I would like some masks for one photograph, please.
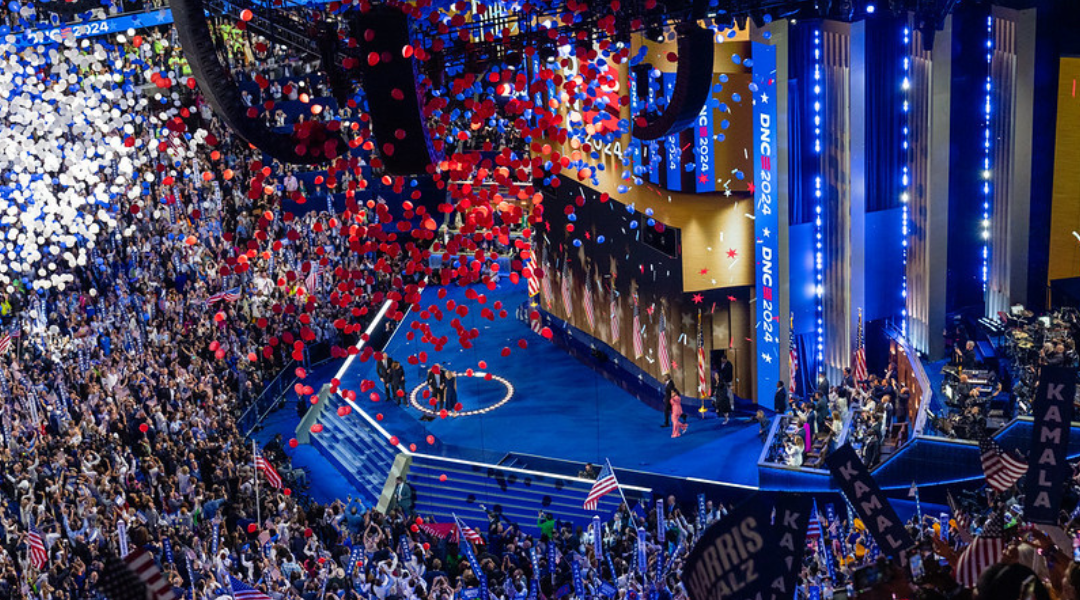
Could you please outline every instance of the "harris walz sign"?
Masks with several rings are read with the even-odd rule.
[[[800,565],[810,510],[808,497],[792,494],[777,494],[775,502],[765,501],[762,494],[756,494],[706,530],[689,554],[683,568],[683,581],[692,600],[726,600],[733,599],[774,600],[792,598],[793,581],[790,573]]]

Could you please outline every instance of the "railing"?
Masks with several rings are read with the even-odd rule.
[[[277,405],[299,380],[295,374],[296,366],[302,366],[308,368],[322,364],[331,358],[331,344],[327,342],[322,342],[308,347],[308,358],[301,364],[291,358],[277,375],[262,391],[259,395],[237,420],[237,427],[246,439],[267,414],[274,409]]]

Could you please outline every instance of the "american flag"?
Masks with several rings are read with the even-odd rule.
[[[587,510],[596,510],[600,499],[607,494],[618,489],[619,485],[609,462],[605,460],[605,464],[589,492],[583,504],[583,508]]]
[[[590,330],[595,331],[595,317],[593,303],[591,295],[592,292],[591,285],[588,275],[586,275],[583,299],[583,304],[587,321],[589,325]]]
[[[282,479],[270,462],[256,448],[254,455],[254,461],[256,469],[264,474],[269,484],[274,488],[278,489],[282,487]]]
[[[105,595],[113,600],[176,600],[176,596],[170,583],[160,570],[152,554],[138,547],[121,559],[111,557],[107,559],[100,586]]]
[[[455,521],[462,536],[469,542],[475,544],[483,544],[485,543],[481,535],[471,528],[466,525],[455,515]]]
[[[611,339],[611,343],[614,344],[620,339],[620,333],[618,313],[618,308],[616,292],[613,284],[610,297],[610,317]]]
[[[1028,464],[1024,461],[1009,455],[995,442],[988,436],[980,440],[981,462],[987,482],[996,492],[1001,492],[1009,488],[1017,482],[1028,470]]]
[[[530,299],[534,298],[539,293],[541,288],[540,279],[536,273],[537,265],[533,252],[532,245],[530,242],[526,250],[529,257],[525,263],[523,271],[527,284],[527,292]]]
[[[567,320],[571,319],[572,313],[571,275],[570,270],[567,265],[564,265],[561,280],[561,290],[562,298]]]
[[[665,374],[670,372],[671,368],[669,352],[667,346],[666,330],[667,328],[665,315],[661,309],[660,311],[658,333],[658,355],[660,366],[661,374]]]
[[[28,536],[28,540],[30,548],[30,560],[35,569],[39,570],[44,570],[48,564],[48,555],[44,543],[44,539],[36,529],[30,529]]]
[[[636,295],[633,299],[633,316],[632,337],[634,354],[635,358],[640,358],[643,354],[643,343],[641,331],[641,325],[639,311],[639,304]]]
[[[424,522],[418,526],[424,532],[440,539],[446,539],[451,542],[457,543],[460,538],[458,525],[455,523],[446,523]]]
[[[857,383],[866,380],[868,376],[864,343],[863,342],[863,327],[861,310],[860,309],[858,320],[856,348],[854,355],[854,377]]]
[[[956,576],[958,583],[971,588],[976,585],[980,574],[987,568],[999,561],[1003,552],[1005,545],[1003,534],[1003,518],[999,512],[995,511],[984,524],[981,534],[975,537],[971,544],[960,554],[956,569]]]
[[[818,539],[822,538],[823,530],[815,501],[808,523],[807,540],[816,544]]]
[[[271,600],[271,598],[257,589],[237,579],[233,576],[229,574],[229,581],[235,600]]]
[[[12,342],[12,338],[10,334],[5,331],[0,336],[0,355],[4,354],[10,349]]]
[[[549,310],[552,307],[553,301],[553,293],[551,283],[550,271],[546,267],[540,275],[541,288],[543,299]],[[546,261],[544,261],[545,267],[546,265]]]
[[[699,310],[698,319],[697,356],[698,388],[700,398],[704,398],[708,395],[709,389],[709,384],[705,356],[703,330],[701,323],[701,315]]]
[[[312,266],[308,274],[305,279],[304,285],[306,290],[309,295],[313,294],[318,284],[318,279],[322,269],[318,263],[312,264]]]
[[[543,325],[542,319],[539,311],[531,311],[529,317],[530,327],[533,331],[539,335],[542,335]]]
[[[236,287],[231,289],[216,293],[207,298],[206,303],[209,306],[221,302],[234,302],[239,299],[240,293],[240,287]]]
[[[790,316],[789,333],[789,377],[790,375],[789,391],[794,394],[796,390],[797,373],[799,368],[799,362],[793,326],[793,311]]]

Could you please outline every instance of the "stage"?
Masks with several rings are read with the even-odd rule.
[[[525,468],[550,467],[551,462],[568,461],[562,469],[579,469],[586,462],[601,463],[607,458],[615,468],[671,476],[696,478],[743,487],[756,487],[758,479],[757,461],[762,448],[756,423],[734,418],[726,425],[714,415],[702,420],[696,401],[687,405],[689,429],[682,437],[671,439],[671,427],[662,428],[663,415],[534,331],[513,315],[526,298],[524,282],[514,287],[504,278],[493,292],[482,286],[471,288],[482,298],[468,299],[466,287],[430,288],[423,293],[420,310],[410,312],[384,349],[405,367],[405,393],[421,407],[435,413],[425,397],[427,371],[436,363],[458,373],[458,400],[465,415],[422,421],[423,413],[415,406],[403,408],[386,401],[372,402],[368,393],[359,393],[362,380],[374,381],[381,397],[384,388],[377,378],[375,361],[353,360],[341,377],[341,388],[358,391],[357,406],[405,445],[415,444],[418,452]],[[471,349],[463,349],[453,323],[456,318],[464,330],[478,330]],[[487,319],[481,313],[484,308],[508,313],[505,318]],[[441,351],[421,339],[444,339],[448,340]],[[464,374],[468,369],[492,374],[492,379]],[[441,321],[432,314],[432,305],[442,311]],[[468,308],[468,314],[454,313],[462,305]],[[351,414],[346,419],[363,419],[361,415]],[[431,327],[425,336],[421,330],[424,325]]]

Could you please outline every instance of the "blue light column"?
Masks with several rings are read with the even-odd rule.
[[[901,85],[902,95],[901,136],[901,155],[900,200],[902,209],[901,222],[902,265],[901,274],[901,294],[903,301],[902,316],[900,324],[901,333],[906,339],[908,315],[907,307],[908,287],[907,267],[908,261],[909,209],[910,194],[909,190],[910,182],[909,140],[910,124],[909,115],[910,109],[909,94],[911,86],[910,72],[911,60],[911,31],[909,27],[905,26],[902,31],[903,55],[903,68]]]
[[[983,209],[981,225],[981,233],[983,242],[982,257],[982,272],[983,292],[987,291],[988,285],[991,215],[991,116],[991,76],[993,45],[993,15],[987,15],[987,28],[986,51],[987,72],[985,84],[984,121],[984,157],[982,174],[983,184]]]
[[[816,330],[817,336],[816,349],[817,367],[819,373],[824,371],[824,349],[825,337],[823,295],[824,283],[823,254],[824,237],[823,233],[823,202],[821,153],[822,149],[822,107],[821,96],[823,83],[822,78],[821,60],[822,56],[820,28],[814,30],[814,85],[813,89],[814,129],[814,152],[816,169],[814,183],[815,205],[815,260]]]

